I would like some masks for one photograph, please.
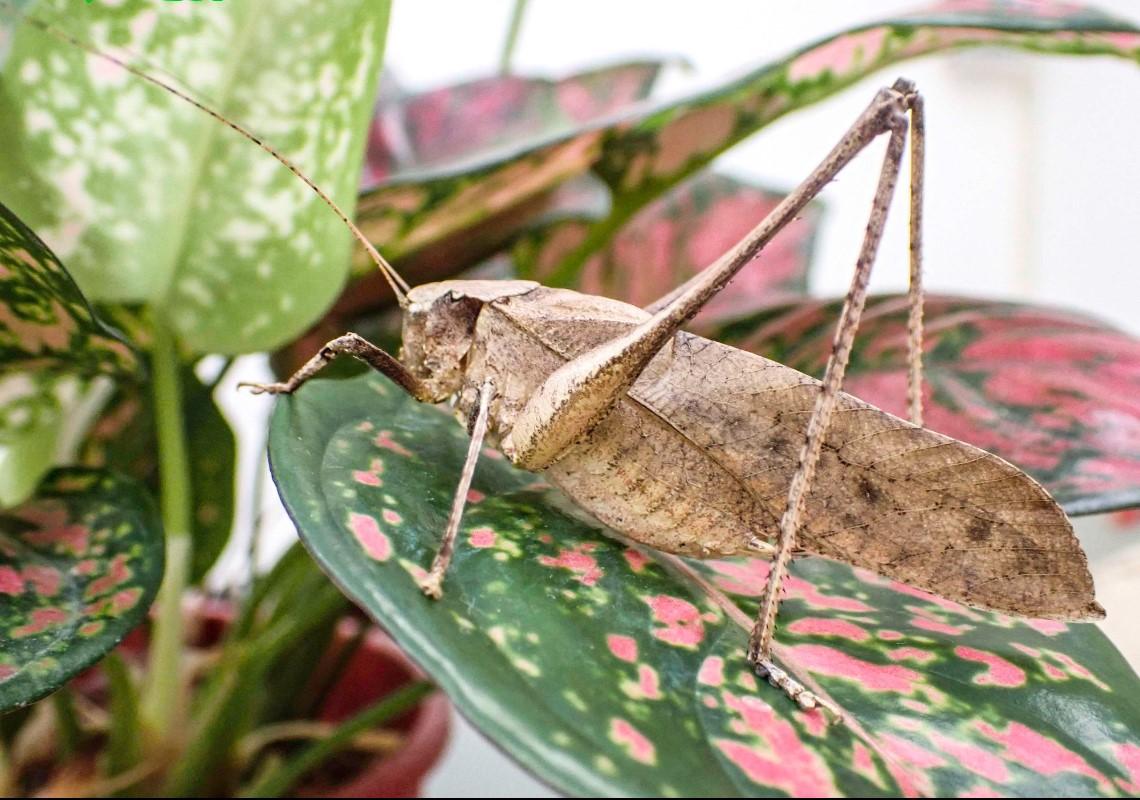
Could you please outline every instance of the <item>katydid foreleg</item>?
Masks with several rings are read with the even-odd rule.
[[[430,401],[430,393],[420,380],[411,373],[406,366],[385,351],[354,333],[347,333],[330,341],[285,381],[267,384],[244,382],[238,386],[248,388],[255,394],[291,394],[340,355],[351,355],[391,379],[413,397],[421,401]]]

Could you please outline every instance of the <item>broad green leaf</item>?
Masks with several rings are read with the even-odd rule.
[[[7,17],[11,16],[5,13],[9,8],[0,8],[0,68],[4,64],[8,56],[12,36],[13,22]],[[5,0],[5,4],[11,8],[12,14],[17,14],[22,11],[34,1],[32,0]]]
[[[69,264],[79,284],[93,300],[150,303],[160,307],[183,340],[198,352],[247,352],[269,348],[296,335],[323,312],[341,288],[348,268],[349,233],[322,201],[274,159],[206,114],[67,42],[25,24],[19,28],[0,78],[0,137],[6,142],[0,177],[7,200]],[[267,0],[183,5],[137,0],[77,7],[69,0],[43,0],[34,14],[95,47],[129,53],[143,69],[184,69],[187,89],[229,118],[243,123],[294,159],[299,168],[351,212],[387,29],[389,0],[332,0],[317,14],[302,0]]]
[[[685,181],[643,209],[620,230],[609,245],[586,261],[575,285],[579,291],[613,298],[643,307],[664,296],[715,261],[762,221],[782,199],[785,194],[728,176],[706,171]],[[821,207],[814,203],[775,237],[693,321],[698,324],[787,302],[806,293],[809,264]],[[547,272],[558,268],[563,254],[577,247],[597,218],[582,217],[577,220],[557,219],[551,223],[559,229],[557,241],[548,240],[545,226],[539,226],[531,233],[522,235],[514,248],[515,258],[534,267],[528,273],[537,280],[544,281]],[[541,259],[535,259],[527,252],[536,246],[542,248]]]
[[[467,442],[461,426],[435,409],[418,406],[381,377],[369,375],[343,381],[316,380],[278,404],[271,425],[270,457],[279,490],[305,544],[340,587],[382,624],[487,735],[546,781],[569,794],[614,796],[947,795],[1121,794],[1136,790],[1140,681],[1096,627],[1011,618],[975,611],[835,563],[812,558],[796,561],[781,615],[779,659],[818,685],[842,707],[848,722],[828,727],[820,711],[802,712],[772,688],[759,684],[744,662],[746,630],[689,575],[664,570],[643,552],[623,546],[583,519],[534,474],[516,471],[498,454],[487,450],[478,467],[443,600],[426,600],[415,583],[430,564],[447,516]],[[751,615],[766,575],[765,562],[739,560],[708,563],[699,567]]]
[[[47,419],[39,418],[23,427],[18,433],[4,432],[0,437],[0,509],[17,505],[33,495],[41,479],[51,468],[54,458],[55,441],[59,423],[58,416],[53,413]],[[0,393],[4,388],[0,384]]]
[[[995,453],[1020,466],[1044,484],[1070,514],[1096,513],[1140,504],[1140,340],[1078,313],[1021,304],[935,296],[926,300],[925,364],[927,380],[924,392],[925,426]],[[810,300],[767,310],[702,331],[717,340],[770,357],[809,374],[820,375],[830,351],[839,309],[839,301]],[[871,299],[866,308],[845,384],[846,391],[900,416],[906,416],[906,298],[890,296]]]
[[[181,375],[183,418],[190,472],[190,491],[194,508],[193,527],[193,558],[190,580],[198,583],[220,556],[232,532],[235,498],[236,443],[234,433],[213,397],[213,387],[203,384],[187,364]],[[160,483],[153,397],[150,387],[121,386],[93,427],[83,446],[82,461],[85,465],[122,472],[143,482],[157,495]]]
[[[20,508],[0,514],[0,697],[0,710],[25,705],[51,692],[112,649],[145,616],[163,575],[163,539],[157,511],[144,489],[132,480],[107,473],[81,469],[58,470],[46,480],[36,498]]]
[[[110,397],[112,390],[111,380],[104,376],[89,379],[66,373],[35,371],[0,375],[0,508],[21,504],[33,494],[40,480],[53,466],[74,463],[82,440]]]
[[[8,208],[0,203],[0,370],[61,369],[74,374],[91,375],[106,373],[131,375],[138,369],[137,358],[120,336],[100,321],[66,270],[49,248]]]

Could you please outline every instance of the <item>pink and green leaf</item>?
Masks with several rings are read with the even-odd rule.
[[[650,114],[630,115],[624,124],[607,129],[594,170],[613,191],[613,214],[591,225],[577,247],[561,254],[558,267],[548,271],[547,283],[570,285],[591,255],[606,246],[637,210],[738,142],[786,114],[815,103],[888,66],[933,53],[978,46],[999,46],[1057,55],[1112,55],[1140,62],[1140,28],[1088,6],[1049,0],[947,0],[931,7],[833,35],[710,92],[671,104]],[[551,247],[561,248],[561,231],[556,227],[547,231]],[[553,260],[538,247],[533,251],[535,259]],[[521,265],[527,275],[539,261]]]
[[[515,470],[497,453],[487,450],[478,466],[443,599],[426,600],[415,582],[429,567],[446,520],[467,442],[461,426],[437,410],[417,405],[381,377],[370,375],[342,381],[316,380],[277,405],[271,425],[270,456],[279,490],[305,544],[337,584],[395,637],[475,724],[514,757],[563,792],[578,795],[679,795],[730,796],[1123,794],[1136,790],[1140,680],[1095,626],[1024,620],[975,611],[830,561],[806,558],[795,563],[777,637],[783,664],[821,688],[842,708],[847,721],[829,727],[820,711],[804,712],[755,678],[743,660],[747,633],[732,605],[701,585],[710,583],[751,615],[766,574],[765,562],[742,560],[694,564],[707,578],[663,568],[644,552],[621,545],[578,514],[533,474]]]
[[[715,261],[758,224],[783,200],[783,193],[707,170],[687,180],[644,208],[617,233],[609,245],[586,261],[574,287],[580,291],[610,297],[643,307],[660,298]],[[812,248],[821,213],[820,205],[813,204],[779,234],[696,318],[697,322],[732,316],[783,303],[806,294]],[[527,275],[543,283],[561,262],[561,254],[571,251],[589,232],[593,219],[583,218],[577,220],[557,219],[552,224],[558,227],[558,240],[547,239],[545,227],[521,236],[514,249],[515,258],[533,266]],[[527,252],[534,247],[542,248],[541,258],[535,259]]]
[[[925,426],[1003,456],[1038,479],[1071,514],[1096,513],[1140,504],[1140,360],[1140,340],[1078,313],[1013,303],[936,296],[927,299],[924,353],[927,381],[924,390]],[[811,300],[758,313],[703,330],[720,341],[770,357],[809,374],[821,375],[830,348],[839,309],[838,301]],[[844,388],[850,393],[900,416],[906,416],[906,298],[890,296],[873,298],[866,308]]]
[[[63,469],[50,474],[35,498],[19,508],[0,512],[0,710],[22,706],[44,696],[110,651],[146,614],[162,579],[164,543],[157,511],[144,489],[132,480],[104,472],[82,469]]]
[[[42,240],[4,205],[0,204],[0,364],[4,370],[62,370],[73,374],[89,376],[104,374],[132,375],[139,369],[136,355],[117,333],[99,319],[65,268]]]
[[[586,180],[592,157],[583,160],[572,145],[569,154],[556,142],[571,139],[589,125],[648,97],[664,61],[631,61],[581,72],[556,80],[534,77],[496,76],[401,98],[381,99],[371,130],[363,184],[367,187],[358,204],[357,223],[415,283],[451,276],[499,250],[521,228],[573,201],[564,196],[565,183]],[[376,278],[372,261],[358,247],[352,264],[356,276]],[[417,215],[413,224],[427,227],[417,231],[403,225],[417,208],[433,210],[429,218]],[[523,159],[525,167],[512,167],[507,152]],[[461,192],[462,200],[453,203],[451,195]],[[547,150],[542,144],[554,141],[557,145]]]
[[[532,240],[520,267],[524,273],[544,272],[549,283],[572,285],[586,262],[609,245],[619,230],[640,210],[738,142],[786,114],[821,101],[873,73],[906,60],[943,51],[979,46],[1009,47],[1050,54],[1115,56],[1140,60],[1140,29],[1088,7],[1056,2],[962,0],[843,31],[713,89],[664,104],[639,103],[616,114],[554,135],[520,143],[515,147],[470,163],[395,177],[361,196],[360,220],[367,234],[390,258],[414,260],[441,241],[459,240],[476,228],[516,211],[515,226],[528,217],[518,210],[538,200],[560,182],[589,169],[604,181],[612,194],[612,213],[583,227],[578,219],[546,228],[542,240]],[[369,268],[358,251],[354,264],[360,272]],[[446,276],[446,266],[438,266],[429,279]]]
[[[663,64],[658,61],[630,61],[580,72],[561,79],[500,75],[461,83],[404,97],[382,97],[370,128],[363,183],[367,188],[400,171],[440,167],[449,163],[476,162],[495,150],[525,146],[566,132],[644,99],[650,92]]]

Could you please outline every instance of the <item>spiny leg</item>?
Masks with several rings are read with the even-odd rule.
[[[905,126],[912,86],[901,81],[891,88],[881,90],[847,133],[803,183],[787,196],[756,228],[717,261],[651,307],[654,315],[630,331],[566,363],[552,374],[533,395],[502,442],[503,451],[514,464],[535,471],[548,467],[588,430],[600,421],[633,383],[656,354],[663,349],[681,327],[726,286],[735,274],[746,264],[828,184],[841,169],[879,135]]]
[[[783,582],[795,546],[796,536],[804,514],[807,495],[810,490],[826,433],[833,414],[866,297],[868,282],[901,166],[907,130],[904,123],[893,125],[862,248],[857,261],[854,277],[840,316],[832,350],[808,425],[797,468],[791,480],[786,508],[780,522],[777,555],[773,561],[757,619],[750,636],[748,657],[759,673],[799,701],[804,689],[771,662],[771,645]],[[910,97],[915,96],[911,85],[895,84]]]
[[[442,595],[442,581],[454,551],[454,546],[476,464],[487,429],[490,403],[494,393],[493,385],[487,380],[479,392],[477,413],[470,434],[470,443],[446,528],[442,541],[429,573],[420,585],[425,594],[438,600]]]
[[[347,333],[328,342],[306,363],[284,382],[265,384],[246,382],[240,383],[239,387],[249,387],[254,394],[291,394],[340,355],[351,355],[390,378],[416,399],[422,401],[431,401],[430,394],[420,381],[400,362],[385,351],[354,333]]]

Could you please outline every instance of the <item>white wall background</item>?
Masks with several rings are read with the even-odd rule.
[[[914,62],[875,76],[811,111],[792,114],[733,150],[717,166],[780,185],[794,186],[836,141],[878,88],[902,74],[915,80],[925,95],[928,112],[927,285],[930,290],[1029,300],[1084,309],[1140,335],[1140,152],[1140,68],[1111,58],[1078,59],[1050,58],[1004,51],[972,51]],[[691,76],[671,75],[662,88],[668,93],[684,91],[774,58],[831,31],[914,7],[916,0],[820,0],[810,3],[770,3],[718,0],[690,3],[643,0],[577,0],[573,3],[531,0],[516,51],[515,71],[557,75],[579,67],[639,55],[682,55],[695,67]],[[389,37],[388,66],[408,88],[424,89],[495,71],[512,1],[396,0]],[[825,191],[827,215],[817,253],[816,291],[835,295],[845,291],[865,222],[880,158],[867,154]],[[548,793],[465,725],[459,725],[453,747],[428,788],[433,796],[516,796]],[[1105,522],[1084,522],[1102,600],[1110,610],[1108,633],[1137,660],[1140,642],[1127,621],[1140,573],[1140,538],[1109,532]],[[880,292],[905,287],[905,197],[899,193],[872,288]],[[1099,6],[1140,22],[1138,0],[1096,0]]]

